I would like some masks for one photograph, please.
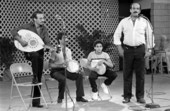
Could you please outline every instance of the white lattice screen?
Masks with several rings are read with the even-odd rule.
[[[44,0],[43,1],[37,0],[39,1],[33,0],[2,0],[1,2],[0,19],[0,31],[1,37],[11,37],[10,30],[16,27],[25,23],[27,23],[31,20],[30,17],[33,12],[37,10],[40,10],[44,12],[46,16],[46,21],[45,25],[47,26],[49,33],[51,41],[51,43],[54,47],[56,44],[56,35],[63,29],[61,21],[56,19],[55,16],[57,14],[61,16],[65,22],[66,24],[66,30],[68,35],[69,41],[68,47],[72,50],[73,54],[73,58],[77,60],[83,56],[83,54],[78,44],[75,39],[75,38],[79,33],[75,26],[78,24],[83,24],[83,26],[89,31],[87,32],[91,32],[95,29],[101,29],[107,33],[113,33],[118,23],[118,0],[66,0],[62,1],[62,0],[57,1],[53,0],[47,2]],[[114,70],[118,70],[119,68],[119,62],[117,52],[115,47],[113,46],[110,54],[111,58],[116,64],[116,66]],[[16,55],[16,62],[26,61],[24,57],[22,52],[18,51]],[[45,53],[45,59],[48,59],[49,55],[48,53]],[[1,73],[3,69],[3,67],[2,66],[0,69]]]

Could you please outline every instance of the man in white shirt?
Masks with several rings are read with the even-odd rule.
[[[141,103],[145,103],[144,96],[144,79],[145,61],[145,57],[152,55],[150,49],[154,47],[154,40],[153,31],[150,22],[146,19],[144,17],[140,16],[141,9],[141,5],[138,3],[132,3],[130,9],[130,11],[131,15],[121,20],[114,34],[114,44],[117,46],[120,56],[122,56],[124,61],[123,67],[124,87],[124,99],[123,103],[129,103],[132,96],[132,86],[133,70],[135,71],[136,75],[136,96],[137,102]],[[122,33],[124,34],[124,39],[122,44],[121,41],[120,41]]]
[[[65,76],[65,68],[67,67],[67,63],[71,60],[72,60],[71,50],[67,47],[65,47],[65,42],[66,43],[68,39],[62,34],[64,33],[59,33],[57,39],[58,39],[58,43],[60,43],[60,48],[61,48],[58,52],[54,51],[51,53],[51,57],[49,63],[49,64],[51,68],[51,74],[50,74],[52,78],[56,79],[59,83],[59,93],[57,102],[60,103],[62,103],[62,99],[64,98],[65,84],[66,86],[65,81],[66,77]],[[74,72],[76,73],[70,72],[67,70],[66,69],[66,74],[67,78],[71,80],[75,80],[76,82],[76,89],[77,87],[76,94],[76,101],[79,102],[88,102],[87,100],[83,98],[84,94],[83,81],[83,76],[81,74]],[[65,61],[64,59],[65,56]],[[64,49],[65,48],[65,51]]]

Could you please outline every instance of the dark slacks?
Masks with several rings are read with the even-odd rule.
[[[123,71],[124,83],[124,98],[131,98],[132,96],[132,84],[133,74],[133,70],[135,71],[136,77],[136,98],[139,99],[144,97],[144,79],[145,57],[144,59],[145,51],[145,45],[142,45],[138,47],[132,47],[124,46],[124,63],[123,67],[124,67]]]
[[[96,80],[99,76],[103,76],[108,78],[103,82],[108,86],[112,84],[110,83],[114,82],[112,81],[115,80],[117,76],[116,72],[115,72],[111,70],[106,70],[106,72],[102,75],[97,74],[97,72],[93,71],[92,70],[89,76],[89,80],[92,90],[92,92],[97,92],[98,91],[97,87]]]
[[[31,61],[32,62],[33,76],[33,81],[35,81],[39,83],[41,82],[43,67],[43,60],[44,52],[45,51],[41,50],[40,51],[28,53],[25,53],[26,59]],[[38,97],[42,96],[40,95],[40,91],[37,85],[36,87],[35,85],[34,89],[33,98]],[[40,103],[40,98],[36,98],[38,99],[33,99],[32,104],[35,105],[39,105]],[[42,87],[40,86],[39,86],[40,88]]]
[[[51,69],[51,74],[50,74],[52,78],[56,79],[59,83],[58,85],[59,91],[58,99],[59,97],[59,99],[63,99],[64,97],[64,93],[66,85],[65,82],[66,77],[65,76],[65,69],[63,68],[59,69],[55,68],[57,69]],[[84,92],[83,81],[83,76],[80,74],[76,73],[72,73],[66,70],[66,74],[68,79],[77,81],[75,82],[76,84],[76,90],[77,88],[76,93],[76,97],[80,97],[84,96]]]

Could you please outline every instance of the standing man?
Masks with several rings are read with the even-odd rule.
[[[123,19],[119,24],[114,34],[114,44],[117,46],[120,56],[123,56],[123,67],[124,87],[124,99],[123,103],[129,103],[132,96],[132,86],[133,70],[135,71],[136,75],[136,96],[137,102],[145,104],[144,93],[144,82],[145,76],[144,72],[145,68],[145,57],[149,56],[151,55],[151,51],[150,49],[154,47],[154,42],[153,31],[150,24],[146,19],[139,15],[141,11],[141,5],[138,3],[132,3],[130,9],[131,16],[130,14],[130,16]],[[121,41],[120,41],[122,32],[124,35],[123,46],[121,45]]]
[[[16,40],[24,47],[28,45],[28,43],[22,39],[18,33],[19,30],[22,29],[26,29],[31,31],[34,32],[39,35],[46,45],[50,46],[50,41],[49,36],[47,30],[47,29],[44,25],[44,21],[45,21],[43,12],[39,11],[37,11],[33,13],[31,17],[32,20],[33,21],[29,23],[18,27],[12,30],[11,33],[13,36],[15,40]],[[32,63],[32,67],[34,76],[33,79],[33,83],[37,83],[41,82],[42,72],[43,70],[44,50],[42,49],[36,52],[25,53],[26,59],[30,60]],[[40,105],[40,98],[36,99],[33,99],[32,104],[33,107],[37,107],[40,108],[44,106],[42,105]],[[40,97],[40,92],[38,87],[36,85],[34,88],[33,98],[38,97]]]
[[[79,102],[87,102],[89,101],[83,98],[84,94],[83,80],[83,76],[77,72],[70,72],[67,70],[65,71],[66,66],[67,68],[67,63],[72,60],[72,54],[71,50],[67,47],[65,47],[66,44],[68,39],[66,37],[65,39],[64,33],[59,33],[57,39],[57,40],[59,44],[61,49],[60,49],[56,52],[57,51],[52,51],[51,53],[51,57],[49,61],[49,65],[51,68],[51,74],[50,74],[52,78],[56,79],[59,83],[59,90],[57,103],[62,103],[62,101],[64,98],[64,93],[66,85],[67,85],[65,81],[66,79],[67,78],[71,80],[74,80],[76,84],[76,101]],[[66,77],[65,75],[66,72]]]

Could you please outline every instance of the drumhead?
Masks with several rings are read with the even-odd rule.
[[[79,71],[79,65],[77,61],[73,60],[72,60],[68,62],[67,66],[67,70],[70,72],[74,73]]]

